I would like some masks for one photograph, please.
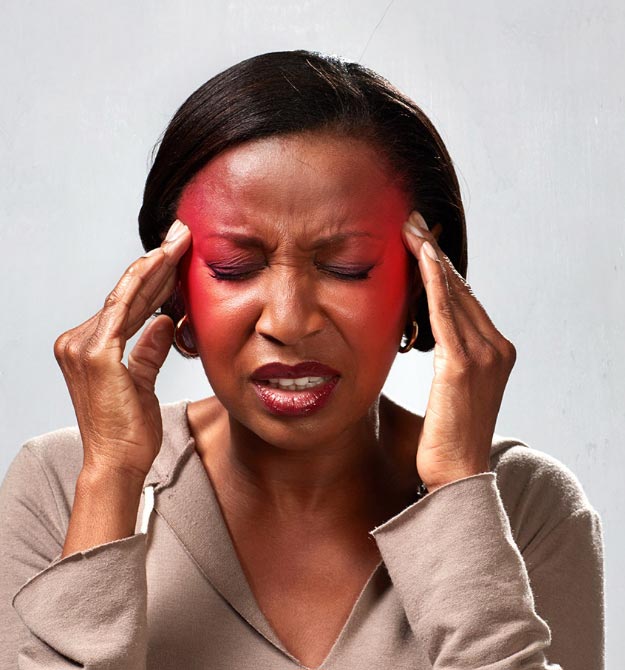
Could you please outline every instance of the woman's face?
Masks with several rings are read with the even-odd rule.
[[[388,169],[377,151],[365,142],[320,132],[266,138],[239,145],[219,154],[184,188],[176,215],[192,230],[192,245],[180,264],[180,282],[195,343],[210,385],[230,416],[268,443],[288,449],[304,448],[355,434],[371,414],[395,357],[408,319],[411,288],[409,257],[399,232],[409,213],[407,196],[392,182]],[[276,415],[261,401],[251,378],[258,367],[275,361],[289,365],[313,360],[334,368],[341,375],[323,407],[303,416]]]

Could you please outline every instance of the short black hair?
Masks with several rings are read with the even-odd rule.
[[[182,190],[210,160],[226,149],[247,141],[277,135],[318,130],[326,130],[369,141],[387,160],[407,196],[411,209],[419,210],[430,227],[439,222],[442,226],[439,245],[461,275],[466,278],[467,266],[466,224],[457,176],[445,145],[430,120],[417,105],[382,76],[358,63],[347,61],[337,56],[302,50],[265,53],[243,60],[211,78],[194,92],[175,113],[160,141],[146,183],[139,218],[139,232],[145,251],[159,246],[174,220]],[[424,290],[413,309],[420,329],[414,348],[429,352],[435,344],[430,324],[426,294]],[[177,323],[184,313],[184,302],[176,290],[159,310]],[[411,271],[416,271],[416,262],[411,255]],[[410,336],[411,325],[407,323],[406,336]]]

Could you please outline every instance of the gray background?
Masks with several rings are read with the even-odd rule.
[[[0,339],[0,477],[25,439],[75,422],[72,405],[51,348],[57,336],[95,313],[126,267],[142,252],[136,222],[151,149],[180,103],[205,80],[241,59],[268,51],[303,48],[325,51],[363,62],[388,78],[421,105],[441,133],[457,166],[467,211],[469,240],[469,283],[500,331],[516,345],[519,356],[504,397],[496,432],[517,437],[561,460],[575,472],[603,520],[606,545],[608,667],[617,668],[625,656],[625,614],[623,452],[625,379],[624,346],[624,258],[623,195],[625,191],[624,87],[625,17],[622,1],[471,1],[360,0],[355,4],[333,0],[194,2],[31,2],[3,0],[1,7],[0,203],[2,252],[0,294],[3,311]],[[432,354],[399,355],[384,390],[408,408],[424,413],[432,375]],[[185,361],[172,352],[159,377],[158,394],[162,402],[211,395],[199,361]]]

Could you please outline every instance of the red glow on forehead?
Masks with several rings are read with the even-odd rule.
[[[373,217],[387,204],[390,192],[396,199],[397,189],[389,176],[381,156],[365,142],[324,134],[308,135],[276,136],[244,143],[230,148],[219,154],[200,170],[183,190],[178,209],[178,216],[190,226],[196,220],[206,224],[213,221],[232,227],[264,220],[279,222],[295,220],[310,223],[336,222],[337,228],[350,221],[358,222]]]

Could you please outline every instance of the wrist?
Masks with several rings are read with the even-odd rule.
[[[107,465],[88,465],[84,464],[80,472],[77,483],[84,487],[103,490],[108,490],[113,489],[118,492],[125,492],[132,493],[137,491],[141,492],[147,475],[140,472]]]
[[[490,468],[476,468],[456,472],[458,473],[450,474],[440,479],[429,481],[423,479],[423,483],[426,488],[428,493],[434,492],[435,490],[453,482],[473,476],[486,473],[491,471]]]
[[[67,533],[61,557],[63,558],[78,551],[83,551],[109,542],[128,537],[134,534],[144,479],[115,469],[82,468],[76,483],[75,494]]]

